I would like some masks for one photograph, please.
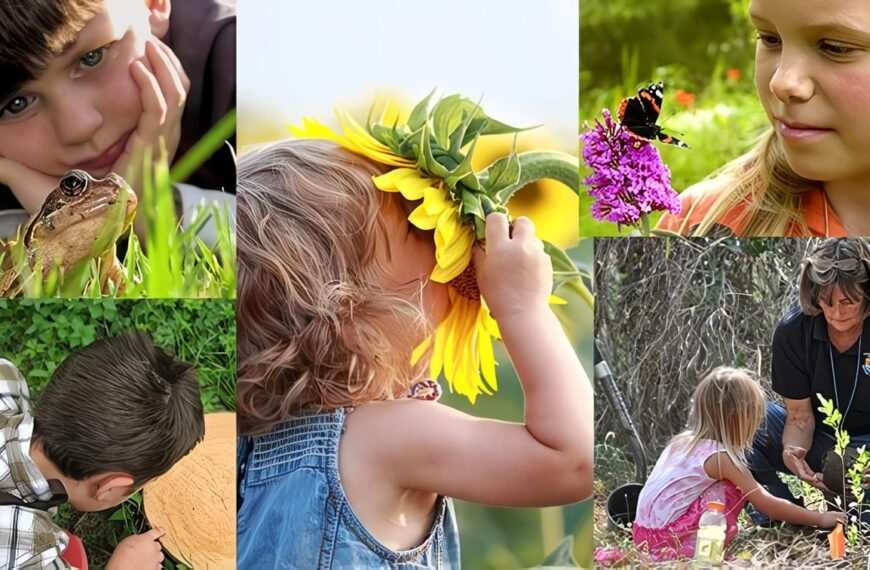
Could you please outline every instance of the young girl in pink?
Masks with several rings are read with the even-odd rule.
[[[655,560],[693,556],[699,520],[711,500],[725,504],[724,513],[727,521],[726,546],[731,543],[738,531],[737,516],[747,500],[759,511],[771,518],[797,524],[831,528],[846,518],[844,513],[836,511],[821,512],[809,510],[774,496],[755,481],[749,470],[745,454],[751,447],[755,434],[765,417],[765,396],[760,386],[746,371],[727,367],[719,367],[710,372],[700,383],[694,393],[691,429],[674,437],[661,455],[640,495],[637,514],[633,527],[633,541]]]

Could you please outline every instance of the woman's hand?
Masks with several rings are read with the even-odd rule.
[[[785,466],[797,477],[813,486],[822,490],[829,490],[823,482],[821,473],[814,473],[805,460],[808,450],[801,447],[790,445],[784,445],[783,455],[782,455]]]

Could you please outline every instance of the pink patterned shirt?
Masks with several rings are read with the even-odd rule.
[[[670,443],[661,455],[640,494],[635,524],[652,529],[660,529],[666,527],[688,511],[689,508],[707,489],[720,482],[709,477],[704,470],[704,463],[711,455],[724,450],[724,446],[718,442],[710,440],[701,440],[691,453],[686,453],[689,439],[687,438]]]

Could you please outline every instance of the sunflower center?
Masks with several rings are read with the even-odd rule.
[[[476,272],[473,261],[469,263],[462,273],[449,282],[450,286],[463,297],[470,301],[475,302],[479,301],[481,296],[479,288],[477,283]]]

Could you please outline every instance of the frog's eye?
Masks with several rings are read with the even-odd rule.
[[[64,175],[60,181],[59,186],[60,189],[63,194],[68,197],[75,197],[83,193],[87,187],[88,179],[86,174],[81,171],[71,171]]]

